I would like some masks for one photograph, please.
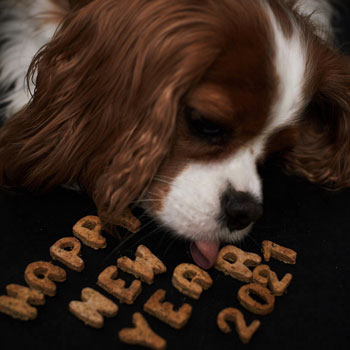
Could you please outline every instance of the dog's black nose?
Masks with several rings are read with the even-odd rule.
[[[236,191],[231,188],[224,192],[221,199],[221,203],[224,222],[230,231],[241,230],[248,226],[250,223],[254,222],[261,217],[263,211],[262,206],[251,194],[247,192]]]

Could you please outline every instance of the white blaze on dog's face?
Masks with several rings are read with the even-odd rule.
[[[150,201],[146,202],[146,209],[163,224],[177,234],[192,241],[191,250],[195,262],[204,268],[211,267],[215,262],[220,242],[235,242],[245,236],[262,213],[262,185],[257,169],[257,163],[264,157],[272,139],[282,130],[288,130],[304,106],[304,86],[306,61],[304,55],[305,50],[296,26],[290,34],[282,31],[271,10],[267,10],[273,35],[268,38],[253,40],[254,31],[245,32],[246,37],[236,40],[235,47],[228,50],[218,58],[202,80],[186,97],[180,112],[177,130],[172,151],[161,167],[151,186],[147,196]]]

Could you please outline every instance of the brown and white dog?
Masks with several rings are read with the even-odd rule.
[[[56,186],[78,184],[91,195],[104,222],[112,224],[130,203],[139,203],[162,224],[179,235],[192,241],[191,249],[194,260],[205,269],[214,264],[220,242],[234,242],[245,236],[262,212],[262,185],[256,167],[272,153],[283,149],[287,169],[316,183],[329,184],[338,189],[350,184],[350,76],[349,59],[333,47],[330,24],[331,8],[326,0],[112,0],[76,1],[71,9],[68,0],[2,0],[1,39],[5,41],[1,55],[1,81],[16,85],[6,96],[6,121],[0,132],[0,185],[5,186],[19,186],[33,191],[50,189]],[[30,100],[24,82],[29,65],[29,87],[34,92]]]

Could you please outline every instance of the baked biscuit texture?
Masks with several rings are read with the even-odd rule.
[[[120,303],[133,304],[137,297],[141,294],[142,290],[142,285],[141,281],[137,280],[132,281],[131,285],[127,289],[125,286],[126,282],[122,279],[116,279],[118,274],[118,267],[113,265],[108,267],[103,271],[99,274],[97,284],[106,291],[110,294],[119,299]]]
[[[136,257],[134,261],[129,258],[125,256],[118,259],[117,262],[117,266],[122,270],[135,276],[135,277],[148,284],[152,284],[154,281],[154,275],[159,274],[165,273],[167,269],[163,262],[158,258],[144,245],[139,245],[136,251]]]
[[[53,244],[50,248],[50,254],[53,260],[57,260],[69,268],[76,271],[81,272],[84,268],[84,262],[80,256],[81,252],[81,244],[79,240],[74,237],[64,237]]]
[[[96,250],[98,249],[102,249],[106,247],[106,239],[101,235],[102,229],[102,224],[100,218],[96,216],[87,216],[80,219],[73,227],[73,234],[79,239],[86,245]]]
[[[182,263],[175,268],[173,273],[172,280],[172,285],[182,293],[194,299],[199,299],[203,289],[205,290],[211,287],[213,282],[209,274],[197,266],[192,264],[186,263]]]
[[[275,298],[270,291],[270,290],[257,283],[251,283],[243,286],[239,289],[238,294],[238,299],[241,305],[251,312],[258,315],[266,315],[271,313],[274,308]],[[266,302],[263,304],[252,298],[251,294],[255,294]]]
[[[164,302],[166,291],[162,289],[158,289],[147,301],[143,306],[144,311],[157,318],[170,326],[176,329],[180,329],[184,327],[190,319],[192,312],[192,306],[186,303],[181,306],[177,311],[174,311],[174,305],[169,302]]]
[[[219,252],[215,266],[215,269],[221,271],[225,274],[244,282],[250,282],[252,278],[252,271],[248,267],[256,266],[261,263],[261,258],[258,254],[246,252],[232,245],[227,245],[222,248]]]
[[[115,225],[120,226],[124,228],[133,233],[135,233],[139,231],[141,224],[141,222],[134,216],[129,208],[127,208],[124,212],[122,216],[119,217],[115,223]]]
[[[292,274],[289,273],[285,274],[283,278],[279,280],[276,273],[271,270],[269,266],[263,264],[256,267],[253,272],[253,277],[252,281],[255,283],[258,283],[265,287],[268,285],[272,293],[276,296],[280,296],[284,294],[292,280]]]
[[[78,318],[88,325],[95,328],[101,328],[104,323],[104,317],[113,317],[117,314],[118,310],[118,306],[113,302],[109,299],[104,296],[100,293],[91,288],[84,288],[81,293],[81,297],[82,301],[71,301],[69,304],[69,310]]]
[[[38,261],[40,262],[34,262],[29,264],[26,268],[24,275],[25,280],[29,286],[40,291],[46,295],[51,296],[55,296],[56,292],[56,284],[52,281],[59,282],[64,282],[66,279],[66,271],[63,269],[50,263],[51,262]]]
[[[217,319],[217,324],[220,330],[224,333],[228,333],[232,331],[230,326],[228,325],[228,321],[235,322],[236,330],[242,343],[247,344],[251,339],[253,335],[258,329],[261,323],[257,320],[252,321],[252,322],[248,327],[243,316],[242,312],[235,308],[230,307],[224,309],[218,314]]]
[[[23,286],[15,284],[10,284],[6,286],[7,295],[0,295],[0,312],[8,315],[15,319],[19,319],[25,321],[32,320],[36,318],[38,313],[36,308],[31,305],[41,305],[45,304],[45,298],[44,294],[37,290],[33,289]]]
[[[290,264],[295,264],[296,262],[297,253],[293,250],[292,249],[281,246],[273,242],[268,240],[264,240],[262,243],[262,251],[265,261],[269,262],[271,257],[272,257],[285,263]]]
[[[141,345],[147,348],[158,350],[166,349],[167,345],[166,341],[152,330],[147,322],[141,313],[137,312],[133,314],[132,320],[135,327],[133,328],[124,328],[119,332],[119,336],[120,340],[126,343],[130,344]]]

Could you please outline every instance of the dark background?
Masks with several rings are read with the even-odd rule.
[[[41,349],[137,349],[141,347],[123,344],[118,339],[118,331],[125,327],[131,327],[131,318],[134,311],[142,311],[143,304],[156,289],[163,288],[167,290],[167,300],[178,306],[187,301],[194,307],[192,317],[184,329],[177,331],[149,315],[144,314],[152,328],[168,341],[168,350],[177,349],[181,346],[194,349],[234,348],[261,349],[348,349],[350,345],[350,273],[350,218],[349,213],[350,189],[337,192],[328,191],[297,178],[284,175],[277,161],[271,160],[260,170],[264,183],[264,216],[255,226],[249,237],[239,244],[242,249],[260,254],[262,240],[268,239],[297,251],[297,265],[288,265],[272,259],[269,264],[281,279],[287,271],[294,275],[287,294],[277,297],[274,312],[267,316],[255,316],[241,307],[237,300],[237,291],[243,284],[213,269],[208,271],[215,282],[210,289],[204,292],[198,301],[185,297],[172,286],[171,278],[174,267],[183,262],[191,262],[188,243],[177,239],[162,230],[137,208],[133,212],[142,219],[143,229],[121,244],[115,239],[107,235],[107,248],[97,251],[85,246],[81,249],[86,268],[80,273],[67,269],[67,281],[58,284],[56,297],[46,297],[46,305],[38,307],[38,317],[35,321],[21,322],[0,313],[0,334],[1,344],[9,344],[13,347]],[[0,295],[5,293],[5,285],[12,283],[25,285],[23,274],[27,264],[36,261],[50,261],[49,247],[60,238],[72,235],[72,227],[82,216],[96,214],[94,204],[87,196],[62,189],[41,196],[28,194],[16,196],[0,192]],[[163,260],[168,269],[166,274],[156,276],[154,285],[143,284],[143,292],[132,306],[121,304],[96,285],[97,276],[106,267],[115,263],[118,256],[127,255],[133,258],[137,247],[140,243],[144,244]],[[86,326],[68,311],[68,303],[72,300],[80,300],[81,289],[88,286],[100,291],[119,305],[119,314],[110,320],[106,318],[104,328],[97,330]],[[241,344],[236,333],[222,334],[216,326],[216,316],[224,307],[239,307],[245,316],[248,323],[255,319],[261,320],[261,326],[248,345]],[[343,5],[336,20],[338,43],[349,54],[350,44],[349,5]],[[133,278],[120,271],[119,276],[130,282]]]

